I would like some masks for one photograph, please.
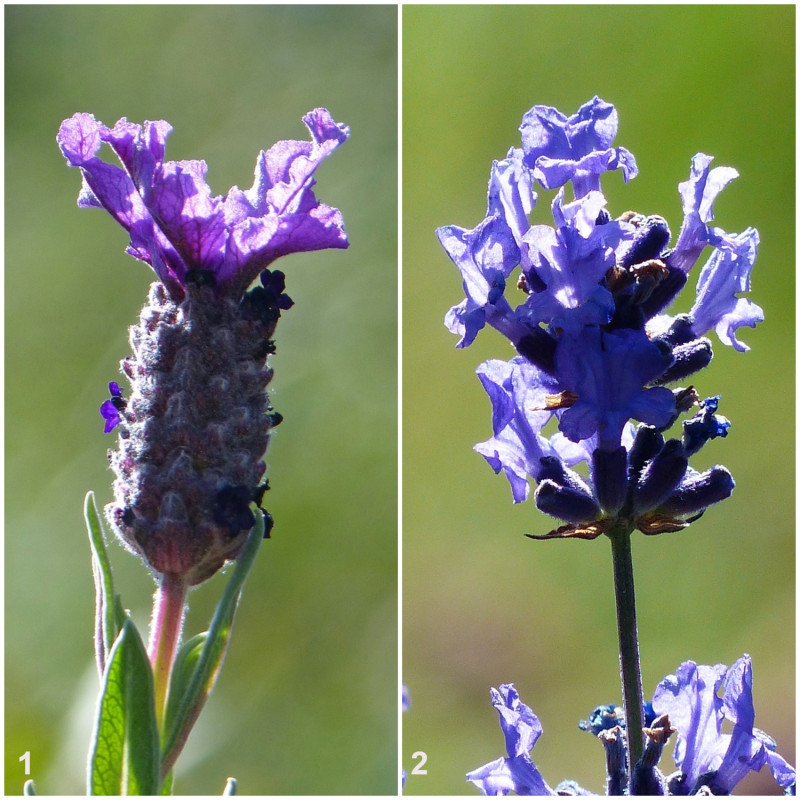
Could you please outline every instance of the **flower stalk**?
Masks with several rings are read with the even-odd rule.
[[[642,756],[644,748],[643,733],[643,695],[639,654],[631,541],[631,531],[619,525],[607,534],[611,541],[616,604],[621,676],[628,746],[628,774],[633,775],[633,768]]]
[[[159,582],[155,595],[148,653],[153,668],[155,705],[159,729],[163,729],[171,672],[180,641],[187,604],[187,586],[180,576],[164,574],[159,576]]]

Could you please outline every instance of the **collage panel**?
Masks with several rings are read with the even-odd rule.
[[[790,6],[403,5],[403,678],[410,702],[403,718],[404,795],[448,795],[637,792],[658,779],[650,767],[629,785],[623,729],[665,723],[624,713],[612,551],[631,541],[643,699],[668,715],[675,730],[658,760],[660,774],[686,776],[670,790],[778,794],[793,784],[795,717],[795,450],[794,419],[795,241],[794,8]],[[691,687],[714,714],[701,717],[709,737],[684,722]],[[631,623],[625,592],[620,592],[629,668]],[[751,731],[753,703],[756,725],[777,743],[777,751]],[[627,668],[626,696],[636,698],[635,669]],[[698,758],[674,761],[675,742]],[[622,569],[617,586],[631,589]],[[680,418],[670,428],[672,402]],[[607,776],[606,757],[618,766]]]
[[[6,151],[5,794],[137,794],[222,795],[396,795],[398,779],[397,470],[397,6],[275,5],[21,5],[5,7]],[[84,503],[89,491],[95,499],[88,506],[103,600],[98,618]]]

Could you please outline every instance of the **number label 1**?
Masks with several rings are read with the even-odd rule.
[[[427,761],[427,754],[422,751],[417,751],[412,754],[412,760],[419,758],[419,763],[415,765],[411,772],[412,775],[427,775],[427,770],[423,769],[423,768]]]
[[[24,772],[25,776],[30,775],[30,751],[26,751],[18,760],[24,763]]]

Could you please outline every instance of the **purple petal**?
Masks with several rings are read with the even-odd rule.
[[[101,136],[106,129],[102,124],[97,122],[92,114],[85,113],[76,113],[73,117],[62,122],[57,139],[62,152],[70,166],[81,166],[94,157],[102,144]]]
[[[217,272],[224,259],[228,234],[220,198],[213,197],[205,179],[207,167],[203,161],[183,161],[179,162],[167,162],[161,169],[158,180],[149,193],[149,207],[169,243],[178,251],[184,263],[195,269],[204,269]]]
[[[518,246],[529,226],[528,216],[536,204],[537,195],[533,190],[533,177],[530,171],[524,164],[521,150],[512,148],[509,152],[507,158],[493,163],[488,192],[488,214],[501,213],[512,232]]]
[[[121,118],[111,130],[87,114],[77,114],[62,124],[57,140],[70,166],[80,166],[84,178],[79,205],[104,207],[132,235],[128,253],[150,264],[175,300],[183,299],[186,275],[192,270],[209,270],[215,275],[217,287],[232,292],[243,291],[273,260],[288,253],[348,246],[340,211],[319,203],[312,192],[313,174],[319,164],[349,136],[349,128],[335,122],[326,109],[315,109],[303,118],[312,136],[311,142],[283,141],[259,155],[253,187],[246,193],[234,187],[225,199],[213,195],[205,180],[206,166],[202,161],[164,162],[165,146],[171,127],[166,121],[146,122],[141,126]],[[96,155],[102,142],[108,143],[125,168],[104,163]]]
[[[500,758],[468,773],[465,778],[474,784],[484,796],[500,796],[507,795],[513,792],[522,796],[542,796],[555,795],[554,791],[549,787],[529,758],[520,757],[514,759]]]
[[[713,219],[713,203],[720,191],[732,180],[739,176],[735,169],[724,167],[710,168],[713,157],[700,153],[693,157],[689,181],[678,184],[682,199],[684,218],[679,236],[674,249],[668,260],[669,265],[688,273],[692,268],[706,245],[715,241],[714,236],[707,224]]]
[[[475,445],[474,449],[484,457],[495,472],[503,471],[510,483],[514,502],[519,503],[527,499],[530,488],[528,482],[529,477],[539,478],[541,458],[551,454],[552,449],[548,441],[539,432],[553,416],[553,411],[533,409],[544,408],[544,397],[552,388],[552,384],[547,377],[524,359],[520,358],[507,362],[495,360],[484,363],[478,368],[477,373],[492,402],[493,410],[493,438]]]
[[[487,321],[514,340],[519,338],[528,331],[514,316],[513,312],[504,296],[505,281],[519,262],[519,250],[509,227],[499,213],[485,218],[473,231],[455,226],[447,226],[437,229],[436,234],[442,246],[461,273],[466,301],[452,308],[445,321],[450,331],[462,335],[458,347],[467,347]]]
[[[165,120],[145,121],[143,126],[128,122],[126,118],[121,118],[111,130],[106,129],[102,139],[108,143],[117,155],[134,183],[142,194],[146,194],[152,185],[157,171],[161,166],[165,157],[166,140],[173,127]]]
[[[100,407],[100,414],[105,420],[104,433],[110,433],[122,421],[118,410],[112,401],[113,400],[106,400]]]
[[[631,419],[658,426],[666,424],[675,411],[673,392],[661,387],[644,388],[646,384],[661,374],[667,365],[664,352],[641,331],[622,329],[609,333],[595,327],[588,327],[573,335],[564,335],[559,342],[556,354],[556,372],[560,385],[578,396],[577,402],[563,413],[559,427],[568,438],[576,442],[598,433],[598,447],[608,450],[619,446],[625,425]]]
[[[499,758],[467,774],[467,780],[473,782],[486,796],[503,795],[511,792],[528,796],[555,794],[543,778],[531,760],[528,754],[542,733],[542,727],[537,717],[529,707],[521,702],[513,684],[500,685],[500,690],[491,689],[492,704],[498,712],[506,743],[508,758]]]
[[[749,350],[748,346],[738,340],[735,334],[739,327],[746,326],[753,327],[764,319],[763,310],[746,298],[738,297],[738,293],[750,292],[750,276],[757,252],[759,237],[756,229],[748,228],[742,234],[726,236],[704,266],[698,278],[696,301],[690,313],[694,319],[692,328],[698,337],[713,328],[722,342],[740,351]]]
[[[653,708],[658,715],[667,713],[678,734],[675,750],[675,763],[686,776],[686,787],[691,791],[701,775],[713,772],[713,784],[718,793],[729,794],[748,772],[760,770],[767,762],[777,782],[785,788],[791,786],[795,779],[794,770],[775,752],[775,743],[763,732],[752,726],[755,717],[752,693],[752,671],[750,657],[746,654],[729,669],[720,664],[714,667],[700,666],[690,661],[683,663],[675,675],[668,676],[657,686],[653,699]],[[732,734],[723,734],[721,728],[723,717],[733,723]],[[722,685],[724,697],[717,696]]]
[[[679,732],[674,754],[676,766],[686,774],[689,786],[693,786],[701,774],[718,767],[727,748],[727,740],[721,733],[722,701],[716,694],[724,679],[726,668],[722,663],[715,666],[699,666],[694,662],[688,661],[681,664],[675,675],[669,675],[657,685],[652,702],[656,715],[668,714],[671,723]]]
[[[568,117],[552,107],[536,106],[526,113],[520,127],[526,164],[534,170],[534,175],[547,188],[557,188],[572,179],[576,197],[581,197],[590,191],[599,189],[599,175],[608,170],[622,168],[626,182],[637,175],[635,159],[625,148],[609,149],[617,133],[618,116],[614,106],[595,97],[580,108],[576,114]]]
[[[520,701],[519,695],[513,684],[502,684],[499,690],[491,689],[492,704],[499,713],[501,727],[505,737],[507,754],[512,758],[529,753],[542,733],[542,727],[538,718],[530,708]]]

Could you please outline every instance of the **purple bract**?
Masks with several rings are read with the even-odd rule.
[[[233,187],[225,197],[213,196],[205,178],[207,167],[204,161],[164,161],[166,138],[173,128],[163,120],[138,125],[121,118],[111,129],[86,113],[79,113],[62,123],[57,139],[68,164],[80,168],[84,178],[78,206],[105,208],[130,235],[129,253],[150,265],[176,302],[181,300],[194,271],[210,271],[220,291],[239,294],[276,258],[294,252],[348,247],[340,211],[317,201],[312,190],[317,165],[349,137],[349,127],[335,122],[326,109],[315,109],[302,118],[311,133],[311,141],[280,141],[257,157],[253,187],[246,191]],[[103,143],[110,145],[123,167],[106,163],[97,156]]]

